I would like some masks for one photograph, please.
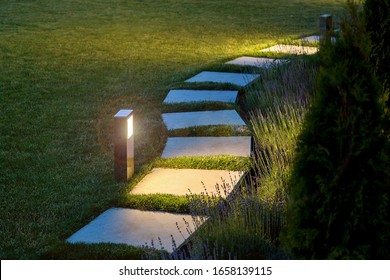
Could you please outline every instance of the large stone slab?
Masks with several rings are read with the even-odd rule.
[[[287,62],[287,60],[270,58],[256,57],[243,56],[230,61],[226,62],[226,64],[231,64],[235,65],[248,66],[263,68],[270,68],[278,65]]]
[[[189,225],[189,230],[193,232],[195,228],[191,215],[180,215],[163,212],[143,211],[134,209],[116,208],[110,208],[66,240],[70,243],[107,243],[124,244],[136,246],[151,246],[152,239],[156,249],[161,249],[158,238],[160,238],[163,248],[169,252],[173,252],[172,240],[171,235],[172,235],[178,247],[190,236],[186,229]],[[185,219],[188,225],[182,220]],[[177,227],[182,231],[180,233]]]
[[[318,43],[319,41],[319,35],[311,35],[313,36],[308,36],[301,39],[302,41],[307,42],[314,43]]]
[[[186,82],[202,82],[225,83],[229,83],[240,86],[246,86],[252,82],[260,76],[257,74],[246,74],[240,73],[220,72],[216,72],[204,71],[191,78],[186,80]]]
[[[313,36],[308,36],[301,39],[304,42],[315,43],[319,43],[320,39],[320,36],[318,35],[311,35]],[[331,37],[331,42],[334,43],[336,42],[336,38],[335,37]]]
[[[217,102],[234,103],[237,99],[238,91],[218,90],[170,90],[167,96],[163,102],[169,104],[175,103],[200,102],[208,101]]]
[[[299,55],[310,55],[314,54],[318,52],[318,48],[314,47],[302,46],[291,45],[287,45],[279,44],[266,49],[260,51],[264,52],[285,53]]]
[[[161,158],[170,158],[186,156],[202,156],[225,155],[229,155],[245,157],[249,157],[251,152],[251,136],[239,136],[235,137],[169,137]]]
[[[169,130],[191,127],[197,126],[218,125],[246,126],[246,124],[235,110],[220,110],[216,111],[210,111],[190,112],[170,113],[166,113],[162,115],[164,122]]]
[[[147,175],[135,186],[131,192],[133,194],[168,194],[179,195],[200,194],[205,193],[205,187],[209,196],[214,195],[224,197],[228,196],[243,175],[243,172],[237,171],[215,170],[183,169],[173,169],[155,168]]]

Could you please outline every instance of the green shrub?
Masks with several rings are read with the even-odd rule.
[[[318,90],[311,109],[307,116],[299,142],[296,158],[289,187],[288,225],[283,237],[284,243],[297,258],[312,259],[373,259],[390,257],[389,231],[389,201],[390,195],[389,172],[389,156],[385,153],[386,140],[383,125],[384,106],[380,88],[374,75],[369,60],[370,48],[368,39],[363,25],[359,19],[357,6],[349,1],[350,13],[341,26],[341,35],[335,44],[322,45],[320,55],[322,64],[319,76]]]
[[[364,12],[366,24],[366,28],[369,34],[372,43],[371,60],[375,68],[377,74],[381,79],[384,84],[386,89],[390,89],[390,55],[389,57],[390,49],[390,0],[366,0],[364,4]]]
[[[381,82],[383,91],[383,98],[387,104],[387,111],[386,126],[389,131],[390,129],[390,76],[390,55],[389,57],[390,49],[390,0],[366,0],[364,4],[364,12],[366,27],[369,34],[372,46],[370,59],[375,71]],[[390,133],[386,136],[390,139]]]

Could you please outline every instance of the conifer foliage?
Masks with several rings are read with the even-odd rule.
[[[389,218],[390,198],[389,165],[389,156],[386,152],[387,141],[383,127],[384,107],[383,92],[375,76],[370,61],[371,46],[364,24],[360,19],[357,5],[349,1],[349,14],[341,26],[341,34],[335,44],[325,42],[320,51],[321,65],[317,94],[305,121],[304,129],[300,136],[294,168],[289,185],[288,225],[283,238],[285,246],[290,249],[294,257],[306,259],[367,259],[390,258],[389,234],[390,230]]]
[[[366,0],[364,4],[364,11],[366,23],[366,27],[372,43],[371,59],[377,74],[380,78],[386,89],[390,89],[390,17],[390,0]]]

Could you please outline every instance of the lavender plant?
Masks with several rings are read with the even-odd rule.
[[[238,184],[233,181],[229,183],[225,182],[216,186],[217,195],[209,196],[205,187],[205,194],[198,196],[188,196],[191,213],[198,217],[208,217],[207,223],[197,224],[198,229],[186,249],[176,253],[175,257],[198,259],[279,259],[288,257],[279,244],[279,234],[285,224],[285,207],[287,182],[289,178],[297,142],[297,137],[300,133],[305,114],[309,106],[311,97],[314,93],[317,68],[313,63],[302,60],[296,60],[278,69],[272,69],[264,74],[262,83],[248,93],[247,101],[251,102],[250,106],[249,119],[255,142],[255,151],[252,163],[252,169]]]

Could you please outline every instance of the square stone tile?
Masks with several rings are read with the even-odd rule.
[[[162,155],[162,158],[170,158],[186,156],[203,156],[226,155],[230,155],[244,157],[249,157],[251,152],[251,136],[237,136],[235,137],[172,137],[168,138],[167,143]]]
[[[169,113],[162,114],[163,119],[165,124],[169,130],[192,127],[197,126],[220,125],[245,126],[246,124],[235,110],[220,110],[216,111],[207,111],[191,112]]]
[[[131,191],[132,194],[170,194],[183,196],[191,194],[200,194],[205,193],[205,187],[209,196],[216,195],[216,196],[227,197],[243,175],[243,172],[237,171],[215,170],[185,169],[174,169],[154,168],[151,172],[142,179]]]
[[[288,60],[269,58],[257,57],[253,57],[243,56],[227,62],[225,63],[228,64],[238,65],[245,66],[249,66],[261,68],[269,68],[280,65],[280,64],[289,62],[288,61]]]
[[[218,90],[170,90],[167,96],[164,101],[164,103],[171,104],[176,103],[199,102],[209,101],[214,102],[218,102],[233,103],[237,100],[238,91]]]
[[[311,35],[313,36],[308,36],[301,39],[303,41],[313,43],[318,43],[319,41],[319,35]]]
[[[313,36],[308,36],[301,39],[304,42],[315,43],[319,43],[320,39],[320,36],[318,35],[311,35]],[[331,37],[331,42],[334,43],[336,42],[336,38],[335,37]]]
[[[185,215],[151,211],[143,211],[134,209],[118,208],[110,208],[66,240],[70,243],[106,243],[125,244],[135,246],[151,246],[152,239],[157,250],[161,248],[158,239],[160,237],[163,248],[169,252],[173,252],[172,239],[172,235],[178,247],[190,236],[186,229],[188,226],[190,231],[195,231],[195,227],[192,215]],[[200,224],[205,218],[197,217]],[[189,224],[187,226],[183,219]],[[177,227],[182,231],[180,233]]]
[[[299,55],[310,55],[314,54],[318,52],[318,48],[314,47],[302,46],[291,45],[287,45],[279,44],[266,49],[260,50],[263,52],[268,52],[283,53]]]
[[[185,81],[188,82],[202,82],[225,83],[229,83],[243,87],[246,86],[252,82],[260,76],[257,74],[247,74],[239,73],[221,72],[217,72],[203,71],[195,76]]]

